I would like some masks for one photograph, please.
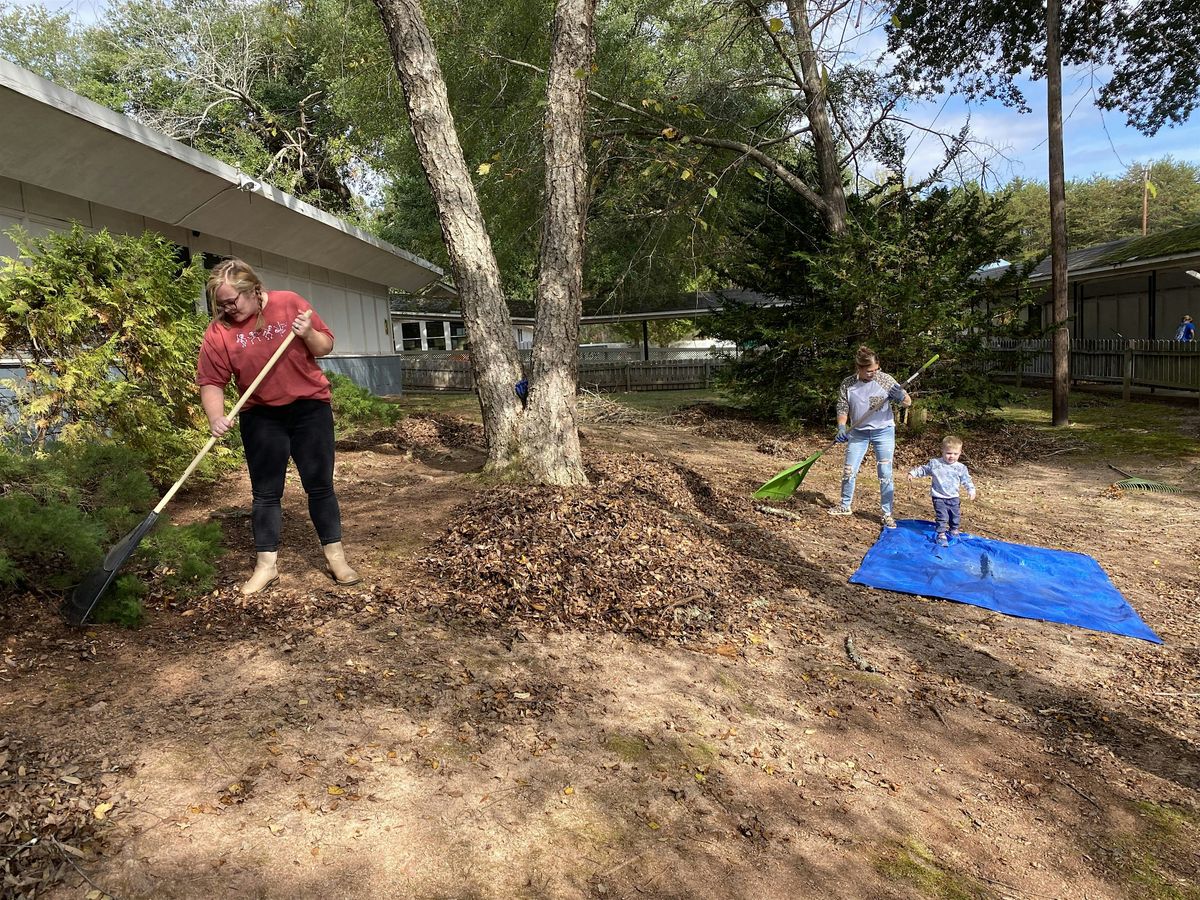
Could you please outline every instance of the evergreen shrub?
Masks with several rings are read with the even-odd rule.
[[[346,376],[336,373],[327,373],[331,387],[335,425],[340,432],[372,427],[385,427],[395,425],[404,415],[400,407],[373,394]]]
[[[53,440],[71,444],[113,442],[138,451],[156,485],[170,485],[210,436],[195,384],[196,355],[208,320],[195,309],[206,276],[199,258],[181,267],[177,246],[150,231],[138,237],[88,232],[76,224],[70,231],[33,237],[18,227],[7,232],[20,250],[17,258],[0,257],[0,356],[18,358],[27,367],[25,380],[9,379],[0,384],[15,393],[16,435],[36,450],[44,449]],[[200,480],[241,462],[235,449],[217,445],[195,475]]]
[[[25,588],[61,601],[126,533],[148,513],[158,496],[139,455],[126,447],[110,444],[54,444],[43,454],[0,446],[0,592]],[[161,518],[155,530],[146,537],[102,600],[95,620],[133,625],[140,621],[141,598],[147,589],[141,577],[155,575],[162,587],[178,595],[193,596],[211,590],[215,569],[213,563],[221,554],[222,532],[217,522],[175,526]]]

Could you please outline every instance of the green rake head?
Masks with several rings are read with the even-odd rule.
[[[1183,493],[1181,488],[1163,483],[1134,477],[1130,477],[1116,482],[1115,486],[1123,490],[1133,490],[1159,493],[1174,494]]]
[[[823,451],[811,455],[799,463],[777,474],[755,491],[752,496],[756,499],[779,500],[787,499],[793,494],[816,461],[823,455]]]

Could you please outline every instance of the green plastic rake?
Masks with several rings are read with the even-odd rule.
[[[1109,463],[1109,468],[1126,477],[1122,480],[1115,482],[1115,486],[1124,490],[1134,490],[1158,493],[1174,494],[1184,492],[1181,488],[1161,482],[1153,481],[1134,476]]]
[[[756,499],[783,500],[791,496],[802,482],[813,465],[826,453],[838,444],[835,440],[822,450],[815,453],[798,463],[780,472],[766,482],[751,495]],[[939,359],[940,354],[936,354],[900,385],[906,388],[923,372]],[[851,424],[850,429],[856,428],[857,422]]]

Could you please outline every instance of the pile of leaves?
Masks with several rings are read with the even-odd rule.
[[[753,413],[713,403],[699,403],[681,409],[662,420],[663,424],[688,429],[706,437],[747,443],[756,445],[765,441],[782,439],[787,433],[785,429],[756,417]]]
[[[973,470],[996,469],[1072,451],[1078,447],[1060,437],[1027,425],[996,420],[987,420],[983,422],[958,427],[952,426],[939,430],[931,428],[911,438],[902,441],[896,452],[897,466],[911,466],[921,464],[941,454],[940,444],[943,434],[955,433],[964,439],[962,461]]]
[[[738,629],[767,612],[759,574],[723,542],[728,536],[719,496],[694,472],[656,460],[595,452],[588,460],[592,489],[580,492],[546,487],[508,486],[482,494],[465,504],[454,525],[422,562],[437,584],[437,601],[450,611],[476,619],[519,626],[523,622],[597,630],[612,630],[653,640],[689,641]]]
[[[411,415],[405,418],[395,429],[395,441],[398,446],[425,449],[481,447],[486,443],[481,425],[471,423],[454,415],[435,413]]]
[[[83,867],[98,848],[109,820],[121,812],[119,799],[111,791],[121,778],[108,760],[83,764],[60,751],[50,755],[27,747],[18,739],[0,735],[0,849],[0,895],[7,897],[38,897],[60,881],[83,882]]]
[[[371,431],[359,430],[337,437],[336,448],[340,451],[355,451],[392,448],[403,450],[436,451],[465,447],[484,447],[485,440],[482,427],[452,415],[451,414],[410,414],[393,427]]]

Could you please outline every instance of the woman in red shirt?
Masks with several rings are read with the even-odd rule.
[[[242,438],[252,487],[252,520],[257,556],[255,571],[240,590],[249,595],[273,585],[278,579],[277,561],[282,515],[281,503],[289,457],[294,460],[308,499],[309,512],[324,551],[330,573],[339,584],[350,585],[362,580],[345,560],[339,505],[333,488],[334,436],[330,386],[314,359],[332,352],[334,335],[303,297],[289,291],[266,291],[254,270],[240,259],[227,259],[213,268],[207,283],[207,293],[214,317],[203,338],[197,369],[202,404],[215,437],[222,437],[235,423],[225,415],[224,391],[232,377],[241,393],[254,380],[290,330],[297,337],[240,412]]]

